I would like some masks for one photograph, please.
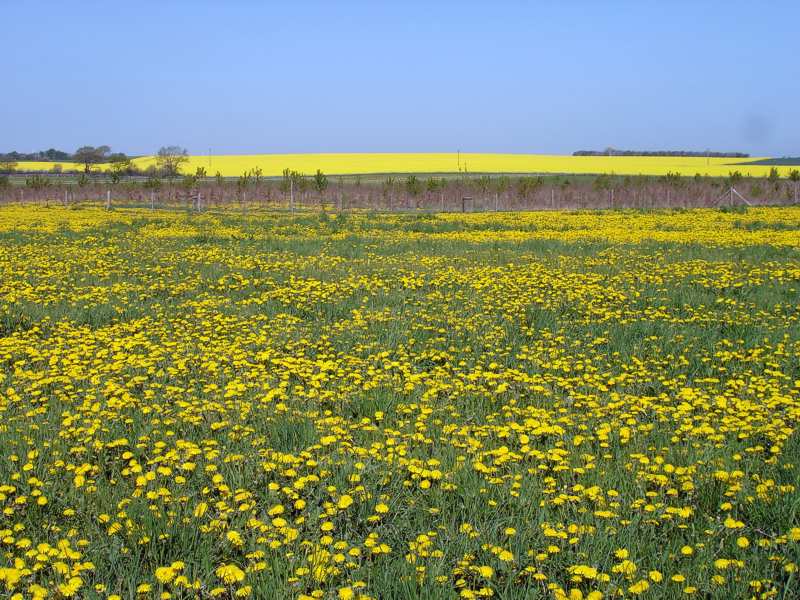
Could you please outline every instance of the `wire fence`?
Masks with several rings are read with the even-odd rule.
[[[202,183],[190,186],[169,183],[153,189],[134,181],[113,185],[106,182],[95,182],[85,186],[49,184],[38,187],[8,185],[0,189],[0,203],[37,204],[47,206],[75,206],[90,203],[113,207],[132,207],[153,209],[178,208],[199,211],[213,209],[283,208],[289,210],[321,209],[334,211],[371,210],[398,212],[465,212],[551,210],[684,208],[730,205],[788,205],[798,203],[798,182],[782,181],[768,185],[761,180],[740,182],[735,185],[718,182],[685,183],[677,185],[660,182],[638,182],[597,187],[596,183],[550,183],[543,179],[531,178],[532,182],[505,184],[473,180],[439,181],[432,189],[400,182],[370,183],[335,183],[323,189],[304,188],[287,190],[280,181],[265,181],[249,185]]]

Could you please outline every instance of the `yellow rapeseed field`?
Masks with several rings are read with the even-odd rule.
[[[771,167],[758,165],[742,165],[759,158],[735,159],[727,158],[669,157],[618,157],[517,154],[442,153],[352,153],[348,154],[273,154],[192,156],[183,168],[183,172],[194,173],[197,167],[203,167],[209,175],[238,176],[255,168],[260,168],[265,176],[278,176],[287,168],[312,175],[318,168],[327,174],[424,173],[453,173],[465,170],[475,173],[549,173],[576,174],[663,175],[671,172],[687,176],[701,175],[724,176],[738,169],[743,175],[766,176]],[[54,163],[19,162],[19,169],[49,170]],[[155,163],[154,157],[141,157],[132,162],[142,170]],[[794,167],[777,167],[780,174],[785,177]],[[77,168],[81,166],[62,163],[64,169]]]
[[[13,599],[288,598],[300,600],[399,599],[795,598],[800,554],[800,208],[611,212],[396,215],[221,211],[212,213],[7,206],[0,213],[0,596]]]

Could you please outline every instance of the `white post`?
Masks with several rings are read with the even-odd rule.
[[[499,211],[498,210],[499,200],[499,195],[496,191],[495,194],[495,212]]]
[[[555,203],[554,192],[554,188],[551,188],[551,209],[555,209]]]
[[[201,211],[202,201],[202,195],[199,191],[198,193],[197,206],[197,211],[199,212]]]
[[[290,176],[290,210],[293,214],[294,210],[294,205],[293,184],[293,180]]]
[[[64,196],[64,206],[67,206],[68,202],[68,198],[67,195],[68,193],[65,189]]]
[[[151,199],[150,197],[151,203],[151,210],[154,210],[155,198],[155,196],[154,191],[151,191]]]
[[[441,212],[444,212],[444,196],[443,191],[440,191],[440,198]]]
[[[107,190],[106,207],[107,210],[110,210],[110,201],[111,203],[110,194],[110,190]]]

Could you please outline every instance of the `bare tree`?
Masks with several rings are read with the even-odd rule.
[[[174,176],[179,174],[182,166],[188,161],[188,154],[186,149],[178,146],[166,146],[160,148],[156,157],[156,163],[163,174],[167,176]]]

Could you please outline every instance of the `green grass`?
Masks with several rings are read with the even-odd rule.
[[[70,543],[86,562],[78,598],[149,598],[163,589],[183,598],[231,598],[247,584],[253,598],[296,598],[319,590],[326,599],[359,581],[369,597],[451,599],[470,591],[504,599],[553,598],[554,588],[632,597],[631,585],[648,579],[646,598],[700,597],[705,598],[794,597],[799,544],[788,537],[800,526],[800,384],[798,306],[800,259],[796,214],[790,209],[761,209],[733,215],[716,211],[439,216],[334,215],[225,212],[198,216],[170,213],[6,209],[0,218],[0,473],[4,567],[37,562],[26,545]],[[47,559],[13,586],[0,582],[0,595],[10,596],[35,582],[51,590],[66,581]],[[154,571],[175,561],[198,590],[156,582]],[[246,571],[245,581],[225,586],[214,571],[232,562]],[[303,570],[320,547],[330,553],[324,578]],[[586,564],[608,577],[578,581],[568,570]],[[636,565],[636,574],[619,573],[621,548]],[[370,556],[370,534],[392,551]],[[285,525],[275,525],[268,511],[280,503]],[[39,231],[25,225],[54,221],[63,225]],[[429,549],[412,548],[421,534],[429,536]],[[481,579],[476,566],[492,566],[492,578]],[[680,234],[675,242],[657,241],[664,231]],[[354,498],[352,506],[335,508],[344,493]],[[335,524],[329,541],[320,526],[324,520]],[[231,530],[241,534],[242,548],[225,537]],[[724,527],[728,516],[743,523],[741,530]],[[74,472],[83,465],[86,479],[78,486]],[[743,562],[720,569],[718,559]],[[379,501],[390,509],[374,519]],[[36,505],[39,489],[49,503]]]

